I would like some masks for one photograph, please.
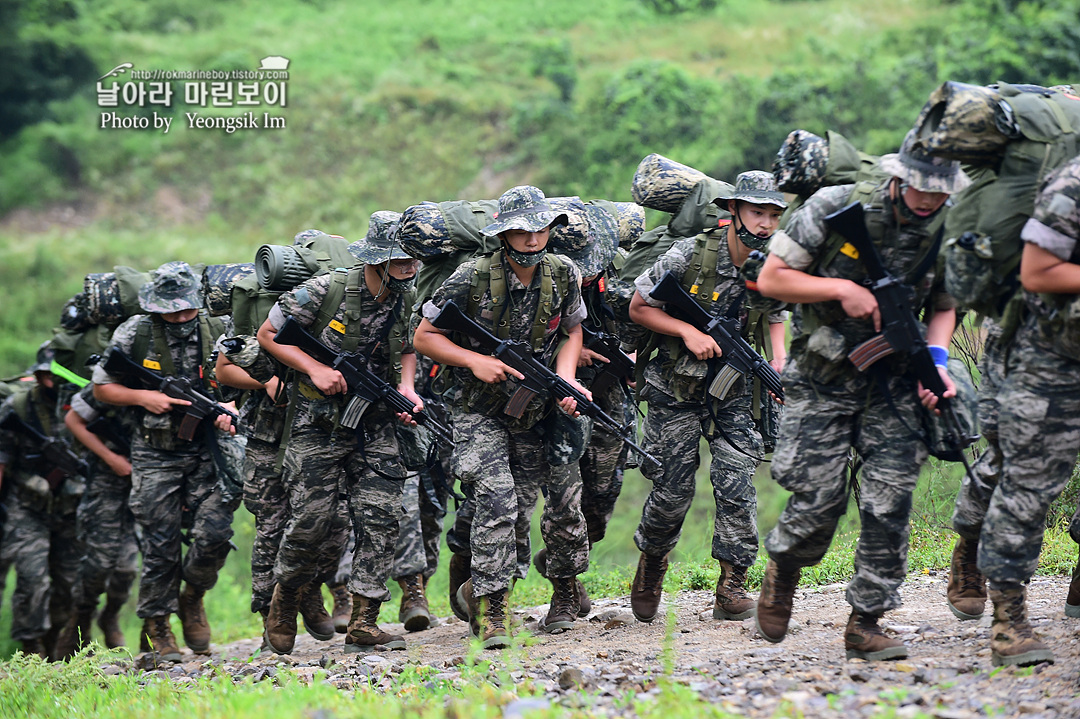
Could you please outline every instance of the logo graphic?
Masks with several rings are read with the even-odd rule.
[[[126,73],[127,70],[133,68],[133,64],[128,61],[117,66],[107,73],[99,78],[98,79],[99,81],[111,77],[119,77],[119,75]]]
[[[290,61],[289,59],[281,56],[267,56],[269,57],[262,58],[259,70],[279,70],[283,71],[288,69]]]

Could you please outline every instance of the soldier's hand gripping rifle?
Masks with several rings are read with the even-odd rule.
[[[441,330],[458,332],[477,342],[482,351],[495,357],[524,376],[503,411],[511,417],[520,418],[533,397],[539,395],[549,397],[557,401],[570,396],[577,402],[577,410],[582,414],[590,417],[620,438],[641,457],[659,467],[661,463],[634,442],[633,426],[621,424],[605,413],[599,405],[590,399],[577,387],[560,376],[534,357],[528,344],[512,340],[501,340],[470,318],[464,315],[454,301],[447,301],[431,324]]]
[[[318,362],[333,368],[341,373],[348,387],[348,399],[340,419],[341,426],[354,430],[359,424],[363,414],[371,403],[382,400],[396,413],[409,413],[418,425],[427,427],[436,439],[450,447],[454,446],[452,430],[424,411],[414,412],[415,403],[387,382],[370,371],[359,353],[337,353],[320,341],[290,316],[278,331],[274,339],[278,344],[296,346]]]
[[[606,332],[595,332],[582,325],[583,337],[583,346],[607,359],[607,362],[598,362],[598,370],[589,389],[594,393],[603,393],[615,382],[633,381],[636,362],[621,349],[618,337]]]
[[[233,425],[239,428],[239,416],[195,388],[190,379],[165,376],[138,363],[114,347],[102,367],[111,375],[123,378],[123,385],[133,389],[150,389],[158,391],[172,398],[191,402],[186,406],[174,407],[174,411],[184,412],[177,437],[190,442],[194,437],[200,422],[207,417],[215,418],[224,415],[230,417]]]
[[[16,432],[30,439],[36,446],[35,451],[26,455],[27,462],[36,468],[39,474],[47,480],[51,490],[56,491],[67,477],[78,476],[86,477],[89,473],[88,463],[74,452],[65,439],[46,435],[28,423],[23,421],[15,412],[10,412],[0,423],[0,429]]]
[[[668,308],[675,307],[683,319],[697,329],[713,338],[721,349],[723,363],[710,385],[708,393],[722,400],[734,382],[741,376],[756,375],[779,402],[783,403],[784,395],[782,380],[779,374],[740,334],[737,318],[723,317],[714,317],[699,304],[682,286],[679,280],[671,271],[667,271],[648,293],[653,299],[667,303]]]
[[[881,319],[881,333],[855,347],[848,355],[859,371],[865,371],[881,358],[897,352],[907,356],[911,374],[928,390],[938,397],[936,407],[944,415],[948,431],[944,439],[967,467],[967,462],[962,450],[978,439],[965,434],[951,401],[944,396],[946,386],[934,362],[915,315],[913,289],[892,275],[886,267],[866,228],[862,204],[854,202],[844,208],[825,217],[826,224],[854,247],[867,270],[867,278],[863,283],[873,294],[877,302]]]

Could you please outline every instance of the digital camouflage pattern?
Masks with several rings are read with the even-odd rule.
[[[971,180],[961,169],[958,161],[948,159],[939,155],[932,155],[916,142],[915,130],[908,133],[898,153],[882,155],[880,162],[881,169],[885,172],[902,179],[915,189],[923,192],[956,194],[971,184]]]
[[[1018,332],[1008,360],[1008,372],[1000,393],[999,440],[1002,453],[1002,476],[989,502],[979,541],[978,566],[994,586],[1026,582],[1035,572],[1049,504],[1061,493],[1070,477],[1080,449],[1080,377],[1076,355],[1066,352],[1080,345],[1080,325],[1069,321],[1057,326],[1051,314],[1035,314]],[[1048,178],[1037,196],[1034,213],[1023,233],[1023,239],[1072,264],[1080,264],[1080,157],[1063,166]],[[1047,304],[1074,302],[1077,295],[1046,295]],[[1060,327],[1060,335],[1049,332],[1054,326]]]
[[[252,583],[251,611],[256,612],[268,609],[274,588],[273,566],[276,560],[281,537],[289,517],[286,491],[282,471],[275,469],[278,453],[278,444],[249,436],[245,455],[243,497],[244,506],[255,517],[255,536],[253,540],[251,564]]]
[[[923,107],[914,125],[915,141],[927,152],[945,158],[978,165],[996,163],[1010,140],[1001,130],[997,120],[1002,113],[1000,94],[993,88],[952,81],[947,81],[934,90]]]
[[[397,228],[402,213],[380,210],[372,214],[369,220],[369,227],[364,240],[350,245],[349,250],[359,261],[368,264],[381,264],[390,260],[411,260],[411,256],[403,250],[397,239]]]
[[[743,201],[755,204],[769,204],[774,205],[782,209],[787,207],[787,203],[778,189],[776,180],[771,173],[757,170],[740,172],[732,190],[719,196],[719,200],[734,200]]]
[[[670,213],[677,212],[683,201],[693,188],[708,177],[705,173],[655,153],[643,158],[635,172],[631,187],[631,194],[634,201],[644,207]]]
[[[829,143],[824,139],[805,130],[797,129],[788,134],[777,154],[772,167],[773,174],[781,191],[799,195],[809,195],[821,188],[825,180],[829,156]]]
[[[264,384],[270,381],[277,371],[279,366],[276,360],[260,346],[254,335],[238,335],[227,339],[240,340],[240,350],[231,352],[219,341],[216,349],[222,353],[229,361],[243,369],[255,380]]]
[[[565,233],[552,236],[549,242],[549,251],[566,254],[576,264],[584,277],[595,276],[605,269],[617,252],[619,239],[619,232],[617,220],[600,207],[587,204],[584,208],[588,223],[588,230],[584,243],[569,244],[564,241]]]
[[[499,197],[498,210],[494,216],[495,221],[480,230],[483,235],[493,237],[508,230],[514,229],[532,232],[538,232],[556,223],[565,224],[569,221],[565,213],[561,214],[554,209],[540,189],[530,185],[512,187]]]
[[[255,275],[255,263],[231,263],[211,265],[207,266],[202,274],[203,295],[205,299],[205,305],[211,316],[220,316],[230,314],[232,310],[232,289],[234,284],[248,277]]]
[[[150,273],[151,281],[138,290],[139,305],[146,313],[170,313],[203,307],[204,301],[202,283],[185,261],[172,261],[164,264]]]

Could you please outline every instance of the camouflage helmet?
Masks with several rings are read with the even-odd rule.
[[[915,130],[910,130],[898,152],[881,156],[880,165],[883,171],[903,180],[915,189],[924,192],[954,194],[971,185],[971,180],[962,170],[958,161],[930,155],[918,141]]]
[[[783,209],[787,207],[787,203],[778,189],[776,180],[772,173],[758,170],[741,172],[737,177],[733,190],[721,195],[716,199],[744,201],[754,204],[771,204]]]
[[[390,211],[380,210],[372,214],[369,221],[369,228],[364,239],[349,245],[348,249],[357,259],[366,264],[381,264],[391,260],[409,260],[413,259],[401,246],[397,239],[397,229],[401,213]]]
[[[539,188],[529,185],[513,187],[503,193],[499,200],[499,207],[493,223],[480,230],[483,235],[493,237],[505,231],[514,229],[532,232],[538,232],[555,224],[564,225],[568,223],[567,215],[556,212],[548,202],[544,194]]]
[[[200,278],[194,274],[188,263],[181,261],[171,261],[150,272],[151,280],[140,288],[138,295],[139,305],[145,312],[162,314],[202,308],[204,304],[202,282]]]
[[[31,375],[37,372],[51,372],[51,366],[55,356],[55,351],[51,345],[51,340],[47,340],[40,345],[36,353],[35,361],[25,372],[26,375]]]

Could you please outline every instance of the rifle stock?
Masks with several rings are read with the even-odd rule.
[[[651,297],[677,309],[688,323],[712,337],[720,347],[725,365],[715,379],[710,386],[710,392],[722,400],[739,374],[745,376],[756,375],[781,404],[785,398],[780,374],[740,335],[736,319],[723,317],[713,317],[684,289],[678,279],[671,271],[667,271],[649,292]]]
[[[661,462],[633,442],[631,425],[622,425],[605,413],[601,407],[576,387],[534,357],[529,346],[515,340],[501,340],[470,318],[466,317],[452,300],[446,302],[431,324],[438,329],[460,333],[476,341],[483,350],[524,375],[525,379],[510,399],[514,404],[513,411],[520,409],[519,418],[526,407],[514,399],[523,388],[532,393],[531,397],[540,394],[557,401],[570,396],[576,401],[578,412],[590,417],[623,440],[632,449],[648,461],[660,468]],[[512,416],[509,402],[504,411]]]
[[[605,332],[596,332],[582,325],[584,347],[604,357],[609,361],[601,363],[589,389],[595,393],[604,393],[616,381],[624,383],[633,379],[635,368],[635,361],[621,349],[617,337]]]
[[[324,344],[290,316],[276,334],[274,340],[278,344],[296,346],[317,361],[335,369],[341,373],[348,387],[349,397],[340,420],[341,426],[351,429],[357,428],[367,407],[373,402],[382,401],[396,413],[409,413],[418,425],[427,427],[438,441],[454,447],[452,430],[424,411],[414,412],[414,403],[390,384],[370,371],[358,354],[338,353]]]

